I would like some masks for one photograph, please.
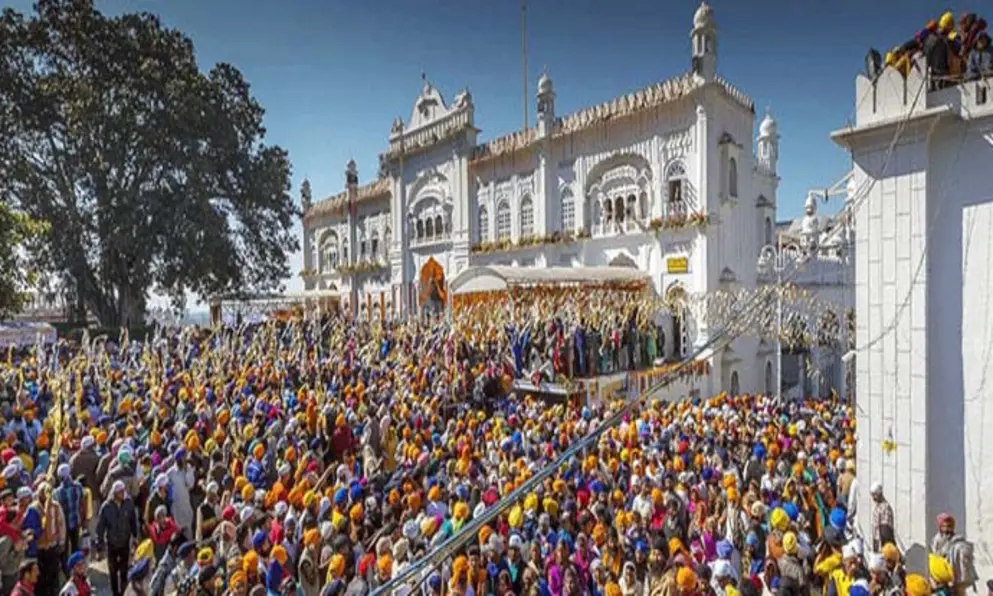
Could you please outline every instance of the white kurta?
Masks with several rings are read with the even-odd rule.
[[[195,485],[195,475],[192,467],[186,466],[183,470],[173,465],[167,473],[172,493],[172,515],[178,527],[189,537],[193,536],[194,513],[190,496],[190,489]]]

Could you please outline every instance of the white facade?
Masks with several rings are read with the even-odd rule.
[[[883,72],[875,84],[861,75],[856,80],[857,113],[855,127],[834,133],[835,140],[853,151],[857,192],[853,198],[856,224],[858,464],[863,486],[878,480],[893,505],[900,547],[927,546],[936,529],[936,515],[946,511],[956,518],[959,530],[975,543],[976,563],[981,579],[993,575],[993,387],[987,381],[993,358],[993,315],[990,310],[993,258],[993,102],[987,83],[975,82],[929,92],[922,62],[905,79],[891,68]],[[868,491],[860,493],[859,520],[865,533],[870,529]]]
[[[810,298],[802,300],[796,308],[788,308],[785,325],[792,324],[791,315],[806,317],[806,344],[783,357],[783,395],[793,399],[808,397],[829,397],[833,391],[846,398],[854,388],[854,366],[845,356],[854,344],[854,334],[848,329],[855,306],[854,259],[855,252],[854,229],[844,216],[829,216],[818,212],[818,202],[843,194],[847,196],[851,178],[850,172],[830,189],[809,191],[802,214],[791,221],[778,223],[778,246],[802,246],[809,257],[797,270],[789,272],[789,283],[803,290]],[[759,283],[774,283],[772,276],[763,276]],[[810,249],[810,239],[816,239],[816,249]]]
[[[753,151],[754,105],[744,94],[717,75],[717,31],[712,10],[704,2],[693,16],[690,71],[649,87],[563,117],[556,114],[554,85],[546,73],[537,83],[537,126],[478,144],[472,95],[462,90],[450,106],[427,80],[408,120],[395,119],[376,182],[360,187],[354,162],[348,166],[346,191],[312,205],[305,191],[304,240],[306,289],[339,289],[344,306],[358,316],[414,313],[425,307],[420,285],[421,271],[431,259],[441,267],[447,280],[473,265],[560,266],[630,265],[649,273],[659,294],[683,291],[692,295],[723,289],[755,288],[757,252],[774,234],[777,184],[778,134],[772,117],[765,116]],[[712,357],[713,377],[703,390],[771,391],[774,351],[754,338],[739,338],[729,349]],[[675,321],[665,347],[672,357],[688,354],[709,339],[706,322]]]

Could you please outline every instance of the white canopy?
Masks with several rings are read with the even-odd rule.
[[[57,338],[56,328],[47,323],[25,322],[0,322],[0,347],[7,349],[12,346],[17,348],[35,345],[39,340],[43,343],[54,343]]]
[[[481,292],[504,291],[514,286],[557,285],[594,285],[610,283],[634,283],[651,281],[648,274],[633,268],[604,266],[592,267],[523,267],[501,266],[479,266],[469,268],[456,276],[449,282],[449,292],[453,295]]]

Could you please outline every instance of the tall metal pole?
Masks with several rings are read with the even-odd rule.
[[[522,41],[522,65],[523,121],[523,128],[525,131],[528,127],[528,78],[527,55],[526,11],[526,0],[522,0],[521,5],[521,19]]]
[[[782,333],[783,329],[782,314],[782,302],[783,298],[782,294],[783,288],[782,289],[783,256],[780,248],[776,254],[774,266],[776,271],[777,279],[776,287],[777,291],[777,341],[776,364],[777,377],[776,392],[775,398],[777,405],[782,403]]]

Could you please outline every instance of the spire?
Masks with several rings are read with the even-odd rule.
[[[312,194],[311,185],[308,179],[305,177],[301,184],[300,191],[300,196],[302,209],[305,213],[312,205]]]
[[[710,81],[716,76],[717,58],[717,40],[716,35],[717,29],[713,11],[709,4],[704,0],[695,13],[693,19],[693,27],[691,31],[692,55],[692,73],[705,81]]]

